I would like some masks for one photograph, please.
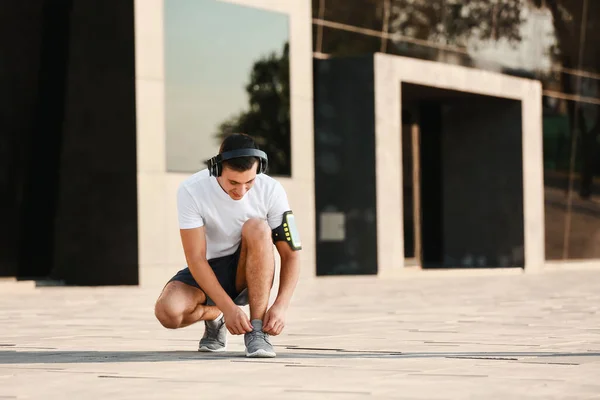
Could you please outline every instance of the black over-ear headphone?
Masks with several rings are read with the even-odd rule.
[[[213,157],[207,162],[210,175],[218,177],[222,172],[222,162],[230,159],[244,157],[256,157],[259,159],[258,174],[265,173],[268,166],[268,158],[265,152],[257,149],[249,148],[242,148],[221,153]]]

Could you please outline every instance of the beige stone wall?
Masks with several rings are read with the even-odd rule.
[[[401,129],[401,82],[417,84],[446,89],[518,100],[522,102],[524,213],[525,269],[530,273],[544,267],[544,211],[541,102],[542,91],[541,82],[458,66],[384,54],[375,54],[376,147],[377,191],[377,210],[385,210],[387,218],[378,220],[378,263],[380,275],[394,274],[404,267],[402,199],[402,178]],[[395,221],[395,225],[388,222]]]
[[[166,147],[164,89],[164,47],[163,0],[135,0],[136,61],[138,196],[140,285],[145,286],[158,286],[186,264],[180,244],[175,203],[176,187],[188,174],[166,173]],[[279,179],[286,189],[297,218],[303,241],[302,264],[302,279],[310,279],[315,273],[314,178],[313,148],[312,53],[311,2],[306,1],[247,0],[222,0],[229,2],[288,14],[290,23],[290,57],[292,136],[292,178]]]

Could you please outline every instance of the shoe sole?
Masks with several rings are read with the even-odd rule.
[[[225,347],[220,348],[215,350],[216,349],[211,349],[207,347],[202,346],[197,350],[200,352],[221,352],[226,351],[227,348]]]
[[[248,353],[247,349],[246,352],[246,357],[257,358],[272,358],[276,357],[276,353],[267,351],[262,349],[260,349],[252,353]]]

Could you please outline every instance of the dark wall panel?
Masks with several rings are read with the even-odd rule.
[[[62,142],[66,93],[66,81],[69,53],[69,27],[72,0],[47,0],[43,6],[41,25],[41,46],[39,50],[40,58],[36,89],[37,97],[32,119],[33,125],[26,147],[26,161],[23,176],[22,206],[20,223],[22,230],[19,238],[20,242],[19,277],[25,279],[46,276],[51,272],[55,248],[55,216],[59,186],[59,167]]]
[[[315,61],[315,164],[317,247],[317,275],[372,274],[377,273],[377,261],[375,151],[374,79],[373,57],[368,57]],[[324,227],[322,222],[342,225],[338,227]],[[331,230],[340,231],[342,235],[328,235]],[[328,218],[332,215],[341,216],[341,220]]]
[[[0,266],[0,276],[17,276],[23,263],[19,261],[20,255],[29,256],[21,244],[30,232],[22,220],[34,203],[28,202],[32,188],[27,182],[35,164],[39,164],[43,155],[41,151],[44,147],[40,140],[44,140],[41,121],[49,115],[44,113],[44,105],[47,100],[41,90],[49,88],[48,81],[44,76],[42,65],[52,65],[52,61],[44,50],[49,48],[52,42],[58,40],[57,35],[48,34],[48,23],[53,11],[45,0],[33,1],[26,2],[10,1],[0,2],[0,194]],[[51,229],[44,230],[44,226],[50,221],[42,218],[38,227],[38,238],[43,238],[51,243]],[[49,249],[45,242],[37,250],[36,256],[49,257]],[[45,198],[46,202],[39,204],[39,209],[46,207],[52,202],[53,197],[50,191]],[[58,134],[52,127],[47,127],[46,138]],[[40,176],[44,176],[45,170],[37,171]],[[29,247],[29,253],[33,253],[32,243]]]
[[[135,94],[135,67],[133,1],[40,0],[23,2],[12,1],[0,2],[0,191],[0,276],[16,276],[22,279],[53,279],[79,285],[138,284]]]
[[[53,275],[67,283],[96,285],[111,284],[138,284],[136,152],[134,34],[133,1],[111,0],[99,2],[74,0],[71,15],[68,70],[63,141],[60,163],[60,181],[59,204],[57,210],[55,268]]]

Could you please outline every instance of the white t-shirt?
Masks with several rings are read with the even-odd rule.
[[[208,169],[204,169],[189,177],[180,184],[177,194],[177,200],[179,227],[184,230],[204,226],[207,244],[206,255],[207,259],[233,254],[241,244],[241,230],[244,223],[251,218],[257,218],[267,221],[272,230],[281,225],[284,212],[290,210],[287,196],[283,187],[279,182],[265,174],[258,174],[253,185],[241,200],[233,200],[221,187],[215,177],[209,175]]]

